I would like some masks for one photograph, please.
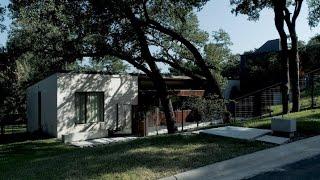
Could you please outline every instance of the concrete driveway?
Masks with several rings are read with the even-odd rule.
[[[320,179],[320,155],[319,155],[309,159],[300,161],[283,167],[277,168],[276,170],[262,174],[256,176],[248,179],[251,180],[271,180],[269,179],[275,180],[279,179],[298,180],[302,180],[300,179],[307,180],[316,180]]]
[[[185,172],[169,177],[163,179],[174,180],[180,179],[187,180],[194,180],[198,179],[205,180],[209,179],[226,180],[242,179],[256,176],[255,178],[259,178],[259,177],[255,175],[276,170],[284,166],[317,156],[320,156],[320,136],[310,138],[306,139],[283,145],[242,156],[209,165]],[[318,165],[316,169],[320,169]],[[311,169],[312,172],[315,169]],[[286,179],[291,179],[289,178],[283,178]],[[310,169],[305,169],[308,171]],[[263,177],[267,177],[262,175]]]

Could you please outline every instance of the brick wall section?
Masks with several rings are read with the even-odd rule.
[[[153,113],[148,114],[148,116],[146,118],[148,121],[149,128],[151,126],[158,125],[158,126],[162,125],[166,125],[166,120],[164,112],[160,111],[159,112],[158,116],[159,116],[158,122],[157,119],[157,112],[155,111],[151,112]],[[178,111],[174,111],[175,116],[176,120],[176,123],[180,124],[183,120],[183,123],[185,123],[187,118],[191,112],[191,110],[176,110]]]
[[[204,90],[181,90],[177,91],[176,97],[177,96],[192,97],[203,97],[204,95]]]

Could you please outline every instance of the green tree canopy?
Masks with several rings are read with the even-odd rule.
[[[319,24],[320,18],[320,1],[318,0],[308,0],[307,3],[308,1],[309,13],[309,24],[311,27],[315,27]]]
[[[4,26],[1,22],[3,22],[5,17],[6,8],[1,5],[1,2],[0,4],[0,32],[4,32],[3,31],[5,28],[5,24]]]
[[[122,61],[115,61],[114,57],[108,57],[104,55],[95,56],[89,59],[94,59],[91,66],[80,67],[77,63],[81,61],[85,55],[82,54],[91,41],[88,33],[84,31],[86,26],[89,26],[89,19],[83,15],[88,10],[83,1],[75,1],[71,2],[55,1],[12,1],[10,8],[13,18],[13,29],[10,31],[9,40],[7,44],[9,52],[17,59],[18,71],[19,79],[29,84],[44,78],[49,74],[60,70],[73,67],[84,70],[87,68],[93,70],[92,66],[96,66],[95,61],[100,65],[105,65],[105,68],[100,68],[100,70],[105,70],[109,72],[124,72],[126,69]],[[115,63],[114,67],[111,63]]]
[[[208,33],[197,29],[198,27],[196,25],[192,31],[192,27],[187,29],[193,33],[189,32],[189,37],[192,33],[195,34],[199,34],[196,39],[198,46],[197,46],[201,53],[207,65],[214,73],[221,86],[225,84],[225,78],[221,76],[222,71],[224,71],[228,64],[232,62],[233,56],[229,47],[231,45],[232,45],[230,37],[228,33],[221,29],[217,31],[212,32],[211,38]],[[188,68],[192,71],[196,73],[197,72],[201,72],[201,70],[192,60],[192,54],[184,48],[180,46],[176,46],[178,47],[174,48],[180,50],[174,54],[179,57],[171,57],[171,59],[179,59],[183,65],[183,66]],[[182,75],[183,73],[176,69],[172,68],[169,71],[173,74],[178,75]],[[169,52],[165,52],[163,56],[166,56],[166,53],[169,54]],[[190,19],[188,22],[192,22]]]
[[[312,37],[311,38],[308,42],[307,45],[313,45],[320,44],[320,34],[318,34]]]

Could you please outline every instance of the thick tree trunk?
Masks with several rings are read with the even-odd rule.
[[[287,55],[287,50],[283,51],[282,51],[280,56],[281,56],[282,73],[281,74],[281,84],[282,102],[282,113],[284,114],[288,114],[289,112],[289,67]]]
[[[166,83],[164,79],[161,74],[160,70],[156,64],[152,55],[149,48],[146,36],[142,28],[143,28],[141,22],[135,16],[131,11],[132,10],[128,9],[127,14],[137,34],[138,41],[141,48],[141,54],[142,56],[145,60],[149,67],[151,72],[148,75],[153,81],[155,87],[162,105],[165,114],[168,133],[170,134],[174,133],[178,130],[177,129],[175,125],[175,118],[173,109]]]
[[[155,84],[162,107],[165,114],[167,127],[168,133],[171,134],[175,133],[177,131],[177,127],[175,125],[175,119],[174,112],[171,100],[168,92],[167,87],[163,78],[162,77],[160,78],[154,78],[159,80],[154,80]]]
[[[285,1],[281,1],[281,4],[277,1],[274,2],[275,23],[278,32],[280,36],[281,42],[281,55],[280,53],[282,70],[281,77],[281,82],[282,102],[282,113],[286,115],[289,111],[288,105],[289,97],[289,72],[288,53],[288,49],[287,36],[284,29],[284,17],[283,6],[285,6]]]
[[[281,6],[283,17],[287,25],[290,35],[292,45],[291,49],[288,54],[289,62],[290,82],[292,94],[292,105],[293,103],[292,110],[294,112],[298,112],[300,109],[300,103],[299,105],[300,97],[299,74],[299,66],[298,45],[298,38],[296,32],[296,21],[300,13],[303,1],[304,0],[295,0],[295,8],[293,13],[292,15],[289,10],[286,6],[286,2],[287,1],[283,0]]]
[[[299,58],[297,44],[298,43],[297,38],[295,35],[291,35],[292,44],[292,48],[289,54],[289,60],[290,78],[290,82],[292,94],[292,112],[296,112],[300,111],[300,94],[299,75]]]
[[[169,94],[167,86],[164,79],[161,74],[159,69],[156,64],[153,60],[153,59],[154,58],[146,59],[146,60],[151,70],[151,77],[152,79],[162,106],[165,114],[167,127],[168,133],[171,134],[175,133],[177,131],[177,127],[175,125],[175,119],[174,112],[171,100]]]
[[[291,49],[289,53],[289,58],[290,78],[290,82],[292,94],[292,112],[296,112],[300,111],[300,93],[299,76],[299,72],[300,70],[299,65],[298,44],[298,39],[296,31],[296,21],[301,9],[301,7],[303,0],[300,1],[296,2],[296,6],[291,22],[290,19],[290,15],[287,10],[286,13],[286,22],[290,35],[292,45]]]
[[[175,125],[175,119],[174,112],[171,100],[168,95],[163,94],[160,94],[160,98],[161,104],[163,108],[165,114],[167,127],[168,133],[169,134],[175,134],[173,133],[177,132],[177,127]]]
[[[214,74],[210,72],[206,72],[209,73],[206,76],[207,83],[205,91],[205,96],[209,96],[216,95],[220,98],[223,98],[222,91],[221,91],[219,83],[218,83]]]
[[[161,74],[159,69],[155,63],[155,62],[150,59],[149,59],[147,60],[146,60],[151,70],[152,74],[152,79],[162,106],[165,114],[167,127],[168,133],[171,134],[175,133],[177,131],[177,127],[175,125],[175,119],[174,112],[171,100],[169,94],[167,86],[164,79]]]

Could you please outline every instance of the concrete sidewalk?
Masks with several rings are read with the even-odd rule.
[[[248,178],[261,173],[271,171],[282,166],[286,165],[305,159],[315,156],[320,154],[320,136],[310,138],[306,139],[264,150],[260,151],[250,154],[238,157],[228,160],[216,163],[196,169],[181,173],[170,177],[164,178],[168,180],[183,179],[183,180],[200,179],[204,180],[207,179],[215,179],[224,180],[239,179]]]

